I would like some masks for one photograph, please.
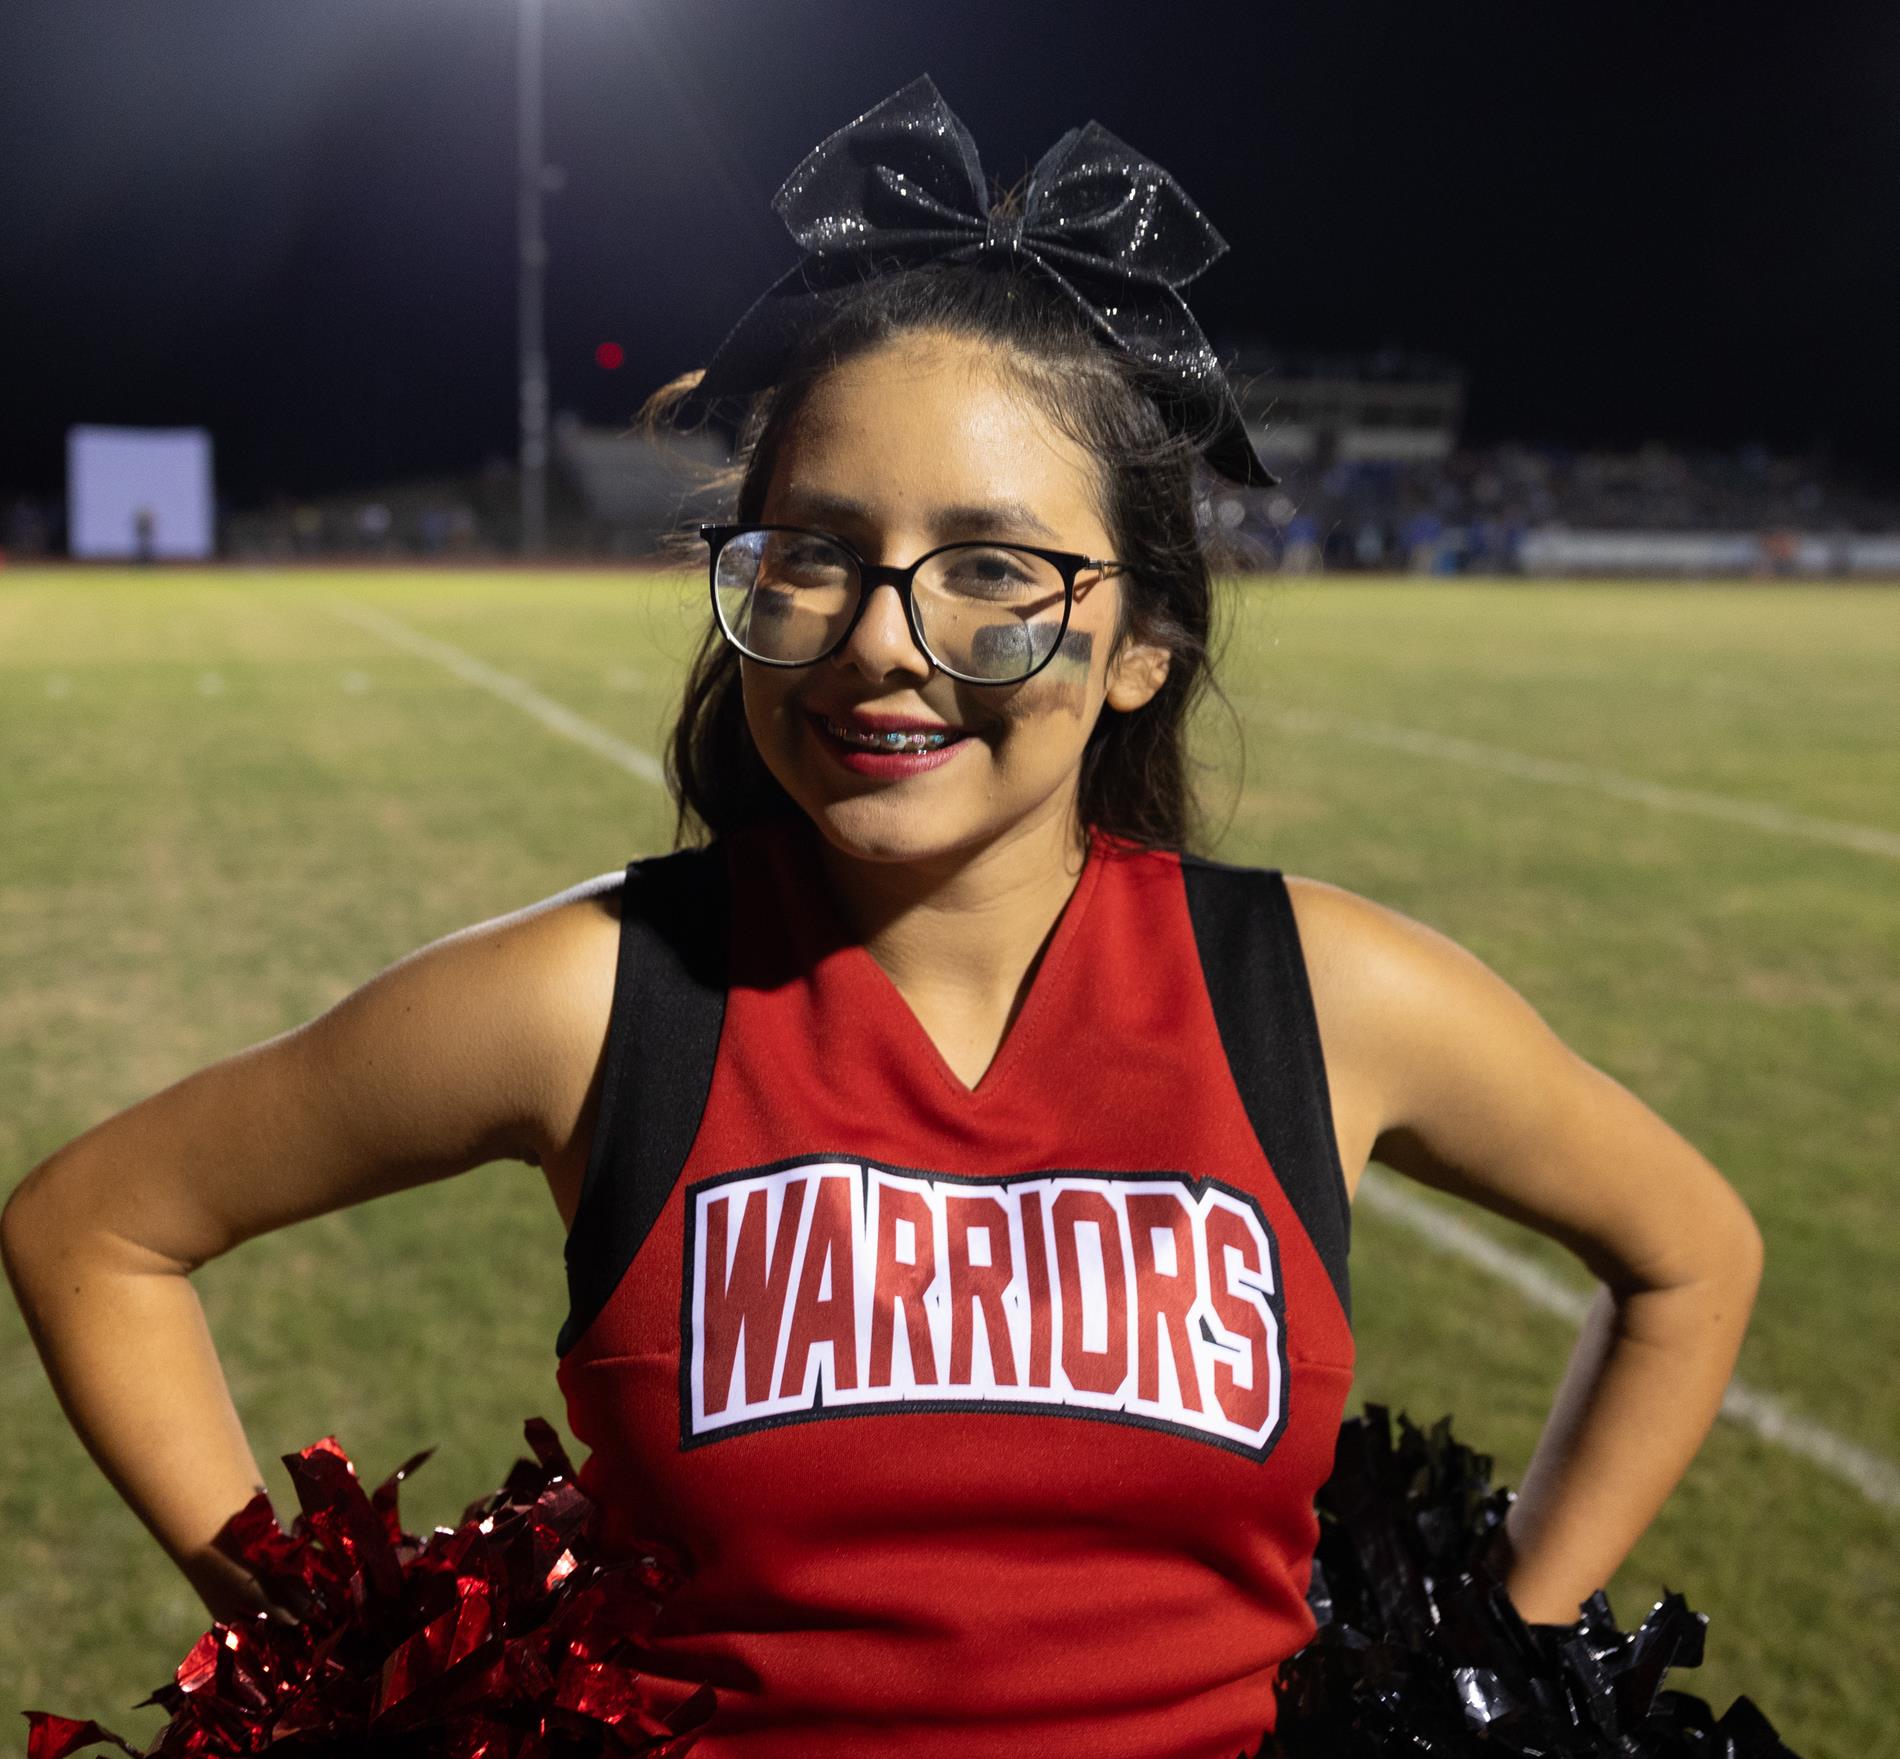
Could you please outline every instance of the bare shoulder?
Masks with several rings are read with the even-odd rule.
[[[1310,877],[1287,875],[1287,890],[1298,926],[1335,1107],[1335,1125],[1350,1187],[1354,1188],[1367,1158],[1392,1159],[1396,1132],[1425,1123],[1480,1088],[1507,1084],[1525,1091],[1555,1091],[1574,1078],[1578,1065],[1529,1002],[1476,955],[1424,922],[1337,885]]]
[[[1299,936],[1326,1068],[1337,1144],[1349,1196],[1356,1196],[1359,1181],[1387,1125],[1390,1109],[1390,1048],[1382,1039],[1379,1016],[1389,1006],[1393,986],[1405,981],[1403,969],[1423,926],[1352,891],[1319,879],[1287,873],[1285,881]]]
[[[1289,877],[1288,888],[1305,950],[1348,1178],[1355,1182],[1366,1157],[1539,1229],[1578,1252],[1597,1275],[1617,1286],[1664,1287],[1697,1272],[1701,1253],[1758,1258],[1759,1238],[1743,1204],[1708,1161],[1634,1094],[1565,1043],[1526,997],[1473,953],[1432,928],[1334,885]]]
[[[1490,973],[1476,957],[1443,933],[1397,910],[1332,883],[1289,873],[1285,878],[1318,1008],[1322,995],[1338,1014],[1368,1002],[1387,1006],[1408,986],[1480,981]]]
[[[595,1078],[605,1052],[619,953],[625,874],[614,870],[476,929],[493,934],[506,949],[533,1042],[534,1098],[517,1157],[546,1169],[552,1181],[577,1144],[584,1155],[583,1129]]]
[[[512,1097],[504,1112],[509,1122],[492,1144],[499,1156],[544,1166],[570,1140],[606,1040],[618,957],[624,872],[614,869],[500,915],[455,930],[406,955],[371,979],[358,996],[380,988],[388,992],[384,1013],[399,1011],[440,1028],[456,1023],[437,1043],[440,1059],[471,1062],[474,1081],[505,1088]]]

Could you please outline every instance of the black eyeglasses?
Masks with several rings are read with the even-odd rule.
[[[968,541],[939,546],[904,567],[870,564],[835,534],[785,525],[703,525],[699,531],[710,547],[710,581],[715,615],[724,637],[743,654],[761,664],[786,667],[811,665],[841,650],[855,627],[874,588],[887,583],[896,588],[916,644],[938,669],[963,682],[994,685],[1020,683],[1051,662],[1062,645],[1074,601],[1076,576],[1086,570],[1120,571],[1124,564],[1077,553],[1002,542]]]

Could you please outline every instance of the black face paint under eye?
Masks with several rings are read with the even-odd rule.
[[[1003,670],[1005,661],[1014,666],[1038,665],[1047,653],[1056,625],[1006,620],[980,627],[971,634],[971,659],[985,670]],[[1092,655],[1092,636],[1086,632],[1072,629],[1066,633],[1050,666],[1057,667],[1078,662],[1086,672]]]
[[[1020,672],[1040,662],[1045,655],[1059,625],[1055,623],[1027,622],[1014,618],[1006,618],[979,627],[970,634],[970,652],[972,667],[986,673]]]
[[[1066,633],[1050,663],[1010,694],[1009,711],[1012,715],[1036,714],[1063,708],[1079,716],[1086,712],[1088,683],[1092,670],[1093,636],[1090,632],[1072,629]]]
[[[1087,631],[1071,629],[1064,636],[1055,658],[1051,663],[1052,668],[1076,665],[1085,675],[1090,669],[1092,661],[1093,635]]]

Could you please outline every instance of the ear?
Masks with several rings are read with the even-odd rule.
[[[1105,701],[1108,706],[1123,712],[1133,712],[1148,703],[1161,688],[1168,674],[1171,656],[1166,647],[1138,641],[1131,634],[1122,641],[1109,665]]]

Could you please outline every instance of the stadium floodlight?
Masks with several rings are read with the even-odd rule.
[[[519,395],[520,553],[529,557],[545,549],[549,442],[549,380],[544,317],[544,281],[547,253],[542,210],[543,195],[560,187],[562,172],[544,162],[543,0],[518,0],[517,109],[518,133],[517,235],[518,239],[518,389]]]

